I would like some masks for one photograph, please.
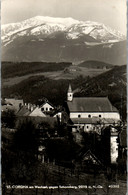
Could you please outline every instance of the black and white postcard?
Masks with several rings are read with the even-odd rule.
[[[126,90],[127,86],[127,76],[126,72],[127,56],[127,19],[126,15],[127,7],[127,0],[1,0],[1,170],[2,195],[125,195],[127,192],[127,132],[126,102],[127,96]]]

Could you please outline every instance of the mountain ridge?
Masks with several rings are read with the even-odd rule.
[[[95,60],[104,61],[104,58],[107,63],[117,64],[118,60],[120,64],[125,64],[126,58],[125,43],[126,41],[124,36],[118,32],[108,27],[103,24],[97,22],[85,21],[86,22],[76,20],[71,18],[54,18],[50,17],[36,16],[38,17],[31,18],[21,22],[22,23],[15,23],[2,25],[1,29],[2,49],[2,60],[5,61],[54,61],[58,62],[63,61],[69,61],[71,62],[83,60]],[[99,54],[94,55],[97,49]],[[117,60],[116,59],[117,56],[119,56]],[[113,58],[111,55],[112,52]]]

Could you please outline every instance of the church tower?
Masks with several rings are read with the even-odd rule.
[[[70,83],[69,86],[67,94],[67,101],[72,101],[73,99],[73,94]]]

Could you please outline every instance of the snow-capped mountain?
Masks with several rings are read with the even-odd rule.
[[[2,49],[3,47],[2,58],[4,60],[11,60],[15,61],[16,60],[25,61],[25,60],[29,61],[34,60],[33,57],[34,47],[35,49],[35,54],[37,49],[40,52],[34,56],[36,61],[68,61],[78,61],[84,58],[85,59],[90,57],[84,56],[85,55],[83,50],[92,49],[89,47],[96,46],[106,48],[110,48],[114,46],[114,44],[124,41],[125,37],[120,33],[102,24],[95,22],[88,21],[84,22],[85,21],[80,21],[70,18],[57,18],[42,16],[38,16],[33,18],[28,19],[19,23],[13,23],[2,25],[1,29]],[[78,53],[78,58],[75,53],[75,60],[74,55],[69,57],[69,49],[75,50],[75,52],[79,48],[83,54],[82,55]],[[24,48],[29,49],[25,54]],[[42,48],[42,58],[40,51]],[[51,49],[52,54],[49,53]],[[18,56],[20,52],[21,56]],[[73,53],[70,51],[71,55]],[[13,55],[12,57],[11,52]]]

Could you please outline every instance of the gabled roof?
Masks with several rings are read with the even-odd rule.
[[[38,116],[42,117],[46,117],[46,115],[40,110],[42,109],[37,107],[32,111],[31,112],[29,115],[30,116],[37,116],[38,118]]]
[[[23,106],[17,113],[18,116],[28,116],[31,112],[32,111],[28,110],[27,106]]]
[[[102,164],[98,158],[90,151],[92,150],[88,150],[84,155],[83,154],[82,161],[91,161],[93,164],[102,165]]]
[[[70,112],[118,112],[118,110],[113,106],[112,105],[107,97],[74,97],[72,101],[68,102],[67,101],[68,108]]]
[[[50,106],[54,108],[54,107],[49,101],[45,101],[44,103],[40,105],[40,108],[44,106],[45,104],[49,104]]]

